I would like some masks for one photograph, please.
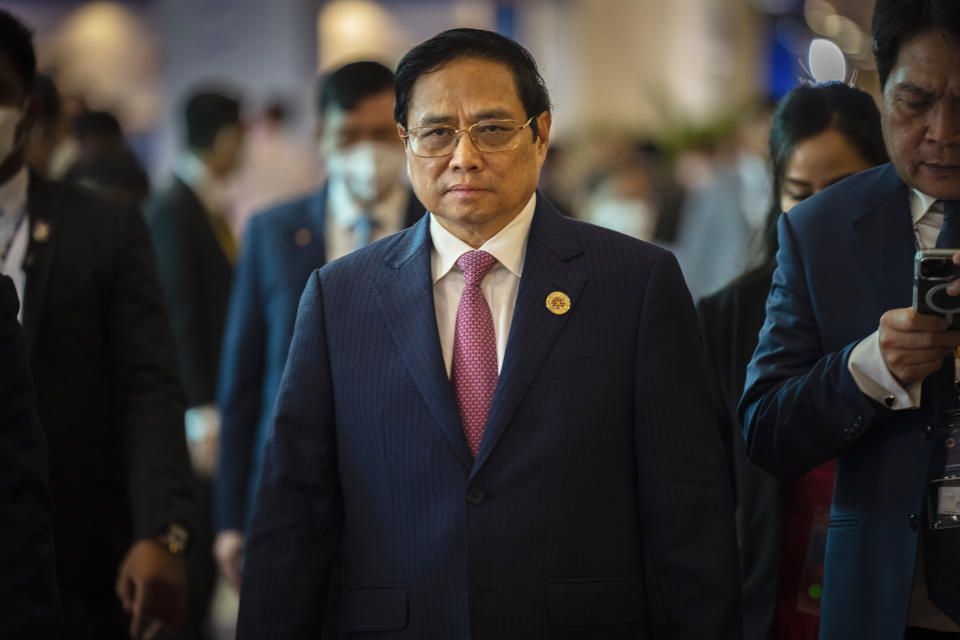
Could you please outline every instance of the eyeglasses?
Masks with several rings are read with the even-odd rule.
[[[414,155],[427,158],[445,156],[453,153],[459,139],[459,134],[467,133],[477,149],[482,152],[498,152],[516,149],[520,144],[521,132],[529,126],[535,116],[531,116],[526,122],[520,123],[512,119],[494,120],[484,120],[476,123],[465,129],[458,129],[448,126],[431,126],[409,129],[401,138],[408,142]]]

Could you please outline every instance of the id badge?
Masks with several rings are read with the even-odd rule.
[[[942,425],[938,428],[933,447],[927,495],[927,507],[930,528],[937,530],[960,527],[960,425],[953,421],[949,424]]]
[[[826,539],[829,520],[829,511],[821,510],[815,514],[811,529],[806,560],[802,570],[800,586],[797,599],[797,611],[815,616],[820,616],[820,600],[822,595],[823,585]]]

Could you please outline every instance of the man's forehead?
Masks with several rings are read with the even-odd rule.
[[[960,68],[954,63],[960,60],[960,40],[939,30],[926,30],[904,40],[899,49],[896,63],[891,71],[887,86],[897,90],[914,90],[935,91],[946,87],[940,85],[950,85],[951,90],[960,90]]]
[[[483,58],[466,57],[455,59],[436,69],[424,74],[417,79],[411,92],[410,119],[418,123],[428,123],[458,120],[462,117],[472,120],[496,118],[517,118],[523,114],[523,105],[518,92],[515,76],[509,66],[501,62]]]

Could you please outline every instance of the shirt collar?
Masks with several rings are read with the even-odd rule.
[[[387,229],[398,230],[403,228],[403,217],[405,205],[408,200],[408,189],[399,181],[393,186],[387,194],[372,206],[368,212],[356,202],[350,194],[343,180],[330,179],[327,199],[336,226],[346,229],[352,229],[355,223],[365,215],[369,215],[372,220]]]
[[[917,224],[921,218],[929,212],[933,206],[937,203],[937,199],[912,188],[910,194],[910,202],[912,218],[912,223]]]
[[[27,204],[27,200],[29,181],[29,172],[25,164],[20,170],[16,172],[13,176],[0,186],[0,212],[15,214],[23,211]]]
[[[502,229],[478,248],[494,256],[500,264],[517,276],[521,277],[529,232],[536,204],[535,192],[520,212]],[[451,271],[461,255],[474,249],[443,227],[431,211],[430,216],[430,233],[436,259],[432,261],[432,275],[434,284]]]
[[[184,183],[193,190],[195,194],[209,213],[222,213],[226,199],[223,193],[223,188],[213,177],[201,159],[191,152],[187,152],[182,155],[174,166],[174,174]]]

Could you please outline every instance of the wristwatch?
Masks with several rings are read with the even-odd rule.
[[[174,523],[169,525],[167,529],[156,536],[157,541],[171,553],[175,555],[182,555],[186,553],[189,541],[189,532],[185,527],[179,524]]]

